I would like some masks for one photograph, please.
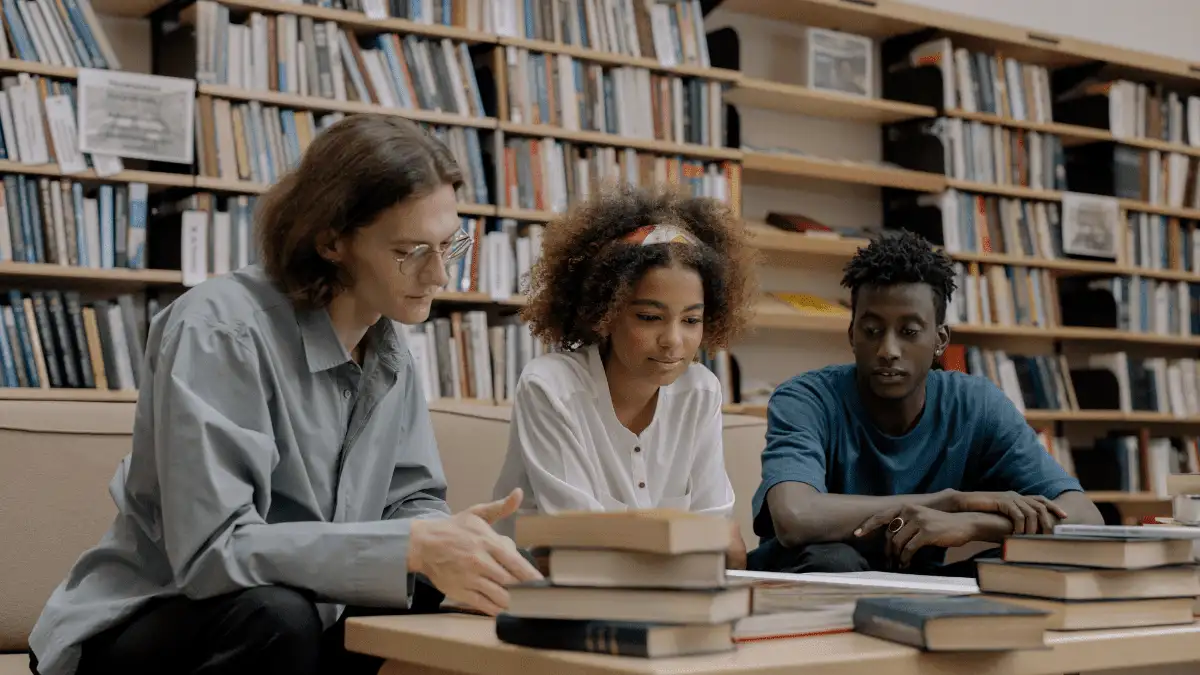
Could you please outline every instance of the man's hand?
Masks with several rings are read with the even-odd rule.
[[[746,569],[747,559],[747,550],[743,539],[740,532],[740,528],[736,520],[730,520],[731,532],[731,538],[730,545],[726,553],[726,565],[727,569],[733,569],[742,570]]]
[[[963,492],[955,491],[950,493],[944,503],[939,505],[943,511],[954,513],[974,512],[985,513],[995,513],[1008,517],[1013,523],[1013,534],[1022,534],[1051,533],[1058,521],[1067,517],[1066,512],[1054,502],[1040,495],[1027,496],[1012,492]]]
[[[504,500],[473,506],[449,518],[412,521],[408,559],[409,572],[422,574],[449,599],[494,616],[507,608],[509,597],[505,586],[526,581],[539,580],[544,577],[520,554],[512,540],[496,533],[490,525],[514,513],[522,502],[522,492],[518,487]]]
[[[968,512],[962,513],[949,513],[928,507],[913,505],[907,505],[886,510],[867,519],[855,532],[855,537],[866,537],[879,528],[885,528],[885,554],[890,564],[905,568],[910,564],[915,552],[926,546],[935,546],[948,548],[960,546],[976,540],[979,527],[977,514]]]

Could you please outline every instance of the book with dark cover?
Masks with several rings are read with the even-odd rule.
[[[853,616],[855,632],[908,645],[927,651],[991,651],[1044,647],[1044,632],[1049,613],[973,596],[923,597],[875,597],[858,599]]]
[[[501,642],[532,648],[588,652],[620,656],[651,658],[690,655],[730,651],[734,648],[731,623],[704,625],[670,624],[592,620],[523,618],[501,613],[496,620],[496,635]]]

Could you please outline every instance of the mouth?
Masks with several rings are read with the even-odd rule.
[[[660,364],[664,366],[674,366],[679,364],[683,362],[683,359],[669,359],[651,358],[650,360],[656,363]]]
[[[872,371],[872,377],[879,381],[886,383],[897,382],[906,378],[908,374],[903,370],[892,368],[877,368]]]

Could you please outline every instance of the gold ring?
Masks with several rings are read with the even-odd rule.
[[[904,527],[905,523],[904,519],[898,516],[891,521],[890,521],[888,529],[891,534],[894,534],[898,532]]]

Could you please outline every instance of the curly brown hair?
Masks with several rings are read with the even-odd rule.
[[[746,244],[744,229],[738,217],[725,205],[713,199],[692,197],[670,188],[640,188],[624,185],[603,192],[578,205],[545,227],[541,258],[531,271],[527,305],[520,311],[536,338],[569,351],[600,343],[603,330],[627,302],[634,286],[648,269],[680,264],[698,271],[704,288],[704,349],[726,348],[746,328],[757,292],[755,251]],[[687,230],[703,243],[699,246],[661,243],[643,246],[621,242],[621,238],[639,228],[651,224],[671,224]]]

